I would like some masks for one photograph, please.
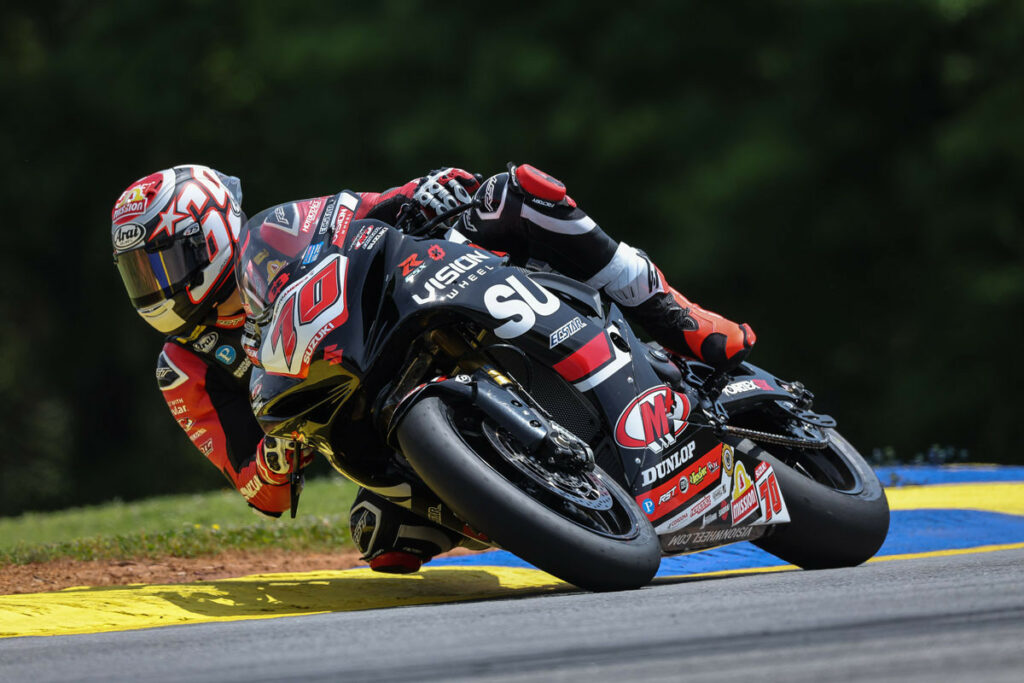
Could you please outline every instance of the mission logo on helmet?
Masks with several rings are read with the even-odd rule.
[[[150,175],[138,181],[123,192],[115,204],[112,214],[112,219],[116,225],[129,219],[134,218],[144,213],[147,209],[150,197],[158,192],[163,182],[163,173],[159,172]]]

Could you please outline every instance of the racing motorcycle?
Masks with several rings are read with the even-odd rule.
[[[470,547],[499,547],[572,584],[588,590],[633,589],[650,582],[663,555],[690,552],[746,540],[803,569],[853,566],[870,559],[886,538],[890,511],[880,482],[860,454],[835,430],[835,420],[812,410],[813,395],[798,381],[785,381],[747,362],[727,374],[640,340],[617,306],[586,285],[562,275],[513,266],[508,258],[471,244],[431,237],[455,211],[442,214],[413,234],[377,221],[352,219],[355,197],[344,193],[328,198],[301,257],[256,263],[274,248],[251,229],[239,258],[243,301],[250,316],[251,402],[264,431],[313,446],[343,475],[430,520],[464,535]],[[293,476],[293,517],[302,481]]]

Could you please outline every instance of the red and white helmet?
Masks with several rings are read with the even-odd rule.
[[[146,322],[164,334],[180,334],[205,321],[236,289],[233,267],[239,233],[244,220],[241,208],[241,186],[239,180],[202,165],[184,165],[159,171],[134,182],[121,194],[112,211],[112,238],[115,261],[133,305]]]

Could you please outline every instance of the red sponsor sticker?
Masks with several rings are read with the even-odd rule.
[[[646,514],[651,521],[658,519],[676,509],[719,480],[721,473],[720,463],[722,446],[718,445],[682,471],[678,477],[674,477],[664,484],[635,498],[643,509],[645,499],[653,502],[653,508]]]
[[[407,277],[412,274],[414,270],[423,265],[423,261],[419,258],[418,254],[413,253],[400,263],[402,271],[402,276]]]
[[[123,192],[115,204],[112,214],[112,220],[116,225],[143,214],[147,208],[149,200],[160,188],[163,178],[162,173],[155,173],[138,181]]]
[[[741,522],[759,507],[758,497],[754,488],[751,487],[732,503],[732,515],[734,524]]]
[[[309,201],[307,206],[302,205],[306,203],[299,203],[299,207],[306,210],[306,214],[301,227],[302,233],[308,233],[319,215],[322,204],[323,203],[321,198],[316,198]]]
[[[646,391],[635,399],[624,409],[616,423],[615,438],[618,444],[626,448],[651,448],[657,452],[674,443],[676,438],[687,426],[686,419],[690,411],[690,406],[687,396],[673,392],[668,386],[663,385]]]
[[[343,246],[350,225],[353,217],[353,212],[345,207],[340,207],[336,219],[335,235],[332,241],[332,244],[339,247]]]
[[[343,349],[339,348],[337,344],[334,344],[324,347],[324,358],[329,364],[334,365],[342,363]]]

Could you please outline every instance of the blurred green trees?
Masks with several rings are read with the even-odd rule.
[[[0,9],[0,66],[3,247],[0,251],[0,513],[209,487],[222,481],[169,418],[151,374],[161,340],[131,310],[110,260],[108,221],[110,206],[127,183],[160,167],[197,161],[243,177],[249,213],[276,202],[348,189],[383,189],[446,163],[492,173],[511,160],[528,161],[565,180],[572,194],[609,232],[651,252],[678,288],[711,309],[753,324],[761,339],[752,360],[786,377],[803,379],[862,451],[889,445],[906,458],[936,442],[970,449],[974,460],[1021,461],[1019,343],[1024,329],[1024,3],[984,0],[649,2],[638,12],[603,3],[552,2],[506,9],[501,21],[481,23],[472,5],[460,13],[442,12],[436,3],[391,1],[341,7],[312,2],[65,2],[11,2]]]

